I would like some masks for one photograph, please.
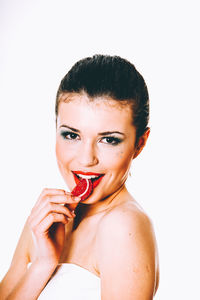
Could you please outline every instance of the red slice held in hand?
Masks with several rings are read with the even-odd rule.
[[[73,196],[77,196],[81,198],[81,201],[85,200],[92,194],[93,190],[93,185],[91,179],[87,179],[83,178],[84,179],[79,180],[79,182],[76,186],[72,191],[73,192],[71,192]]]

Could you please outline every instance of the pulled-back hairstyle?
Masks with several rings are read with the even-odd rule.
[[[57,92],[55,112],[57,118],[59,103],[62,97],[59,96],[65,93],[80,93],[85,92],[89,97],[93,98],[102,96],[111,98],[125,104],[131,105],[133,116],[132,118],[133,124],[136,128],[136,143],[141,135],[146,131],[149,119],[149,97],[147,87],[143,78],[140,73],[136,70],[135,66],[128,61],[118,56],[98,55],[93,55],[95,56],[85,58],[77,62],[64,77],[61,82]]]

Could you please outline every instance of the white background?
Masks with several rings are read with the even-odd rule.
[[[1,279],[8,267],[24,223],[41,190],[46,187],[66,188],[56,166],[55,153],[55,128],[54,105],[56,90],[61,79],[67,71],[78,59],[98,53],[119,55],[131,61],[143,75],[148,85],[151,101],[151,134],[145,150],[133,163],[132,175],[128,183],[132,193],[153,220],[159,248],[161,278],[156,300],[200,299],[199,284],[199,255],[200,251],[199,238],[199,156],[199,72],[200,68],[199,57],[199,12],[195,1],[93,1],[1,0],[0,5],[0,84],[0,176],[1,180],[0,231],[1,243],[0,268]]]

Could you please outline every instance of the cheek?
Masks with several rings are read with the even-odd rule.
[[[125,171],[129,168],[132,161],[132,153],[130,152],[126,153],[126,152],[121,151],[118,156],[118,158],[119,168],[124,171]]]
[[[107,155],[106,160],[105,158],[106,167],[110,169],[119,173],[125,173],[128,168],[129,170],[130,165],[132,161],[132,155],[133,155],[132,151],[128,151],[127,149],[123,150],[123,149],[118,151],[115,153],[110,154],[112,155]]]
[[[63,163],[67,162],[70,158],[70,153],[69,149],[66,149],[66,147],[65,143],[62,143],[64,142],[58,140],[57,142],[56,140],[56,156],[57,160],[59,163]]]
[[[61,160],[62,158],[62,153],[63,153],[62,149],[62,145],[57,141],[56,142],[56,148],[55,146],[56,156],[57,160]]]
[[[123,160],[125,157],[124,151],[121,151],[117,154],[119,159]]]

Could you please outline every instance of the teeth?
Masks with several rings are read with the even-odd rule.
[[[77,174],[78,176],[84,179],[87,179],[96,178],[100,176],[90,175]]]

